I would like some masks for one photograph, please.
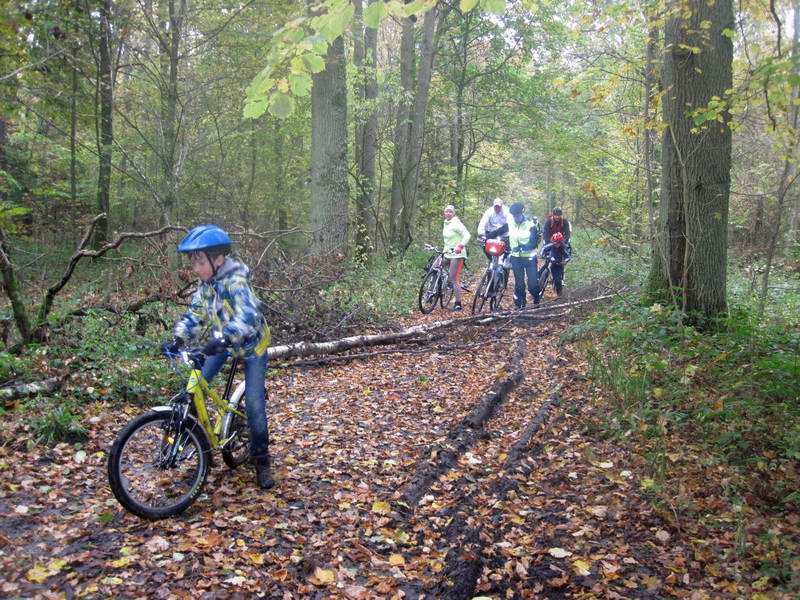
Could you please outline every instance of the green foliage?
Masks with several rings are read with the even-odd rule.
[[[30,365],[24,360],[17,355],[13,355],[4,351],[0,353],[0,384],[20,377],[24,377],[28,375],[30,371]]]
[[[55,405],[48,403],[41,414],[32,417],[27,420],[36,442],[48,445],[64,442],[69,443],[75,443],[87,439],[87,430],[80,424],[78,416],[70,405],[61,403]]]
[[[323,292],[329,300],[338,299],[353,308],[359,306],[378,322],[394,317],[411,314],[416,311],[416,298],[430,253],[416,246],[412,246],[401,256],[394,259],[376,258],[369,267],[354,265],[341,280]]]
[[[607,405],[613,410],[599,416],[606,433],[624,438],[632,435],[664,443],[673,433],[702,443],[713,456],[739,470],[744,480],[770,476],[773,495],[763,500],[769,504],[796,504],[800,496],[796,481],[791,478],[791,464],[800,458],[800,323],[795,312],[792,320],[780,319],[758,320],[750,303],[734,297],[730,314],[713,333],[704,333],[684,324],[678,313],[668,310],[659,304],[641,305],[631,296],[604,314],[598,314],[568,333],[568,338],[592,340],[585,347],[592,378],[611,394]],[[651,463],[655,473],[668,466],[654,459]]]

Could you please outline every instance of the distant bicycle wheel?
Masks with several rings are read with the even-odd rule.
[[[447,277],[443,274],[440,283],[441,288],[439,293],[440,301],[442,308],[447,308],[452,301],[454,295],[454,291],[453,282]]]
[[[479,314],[482,312],[488,298],[491,272],[485,271],[476,290],[473,301],[472,308],[472,314]]]
[[[506,271],[503,269],[499,269],[496,273],[494,279],[494,292],[491,298],[490,308],[492,312],[497,312],[501,310],[501,303],[505,293],[507,286]]]
[[[427,273],[420,287],[418,298],[418,307],[423,314],[430,314],[435,307],[436,303],[439,299],[439,291],[438,289],[440,273],[438,270],[432,270]]]
[[[543,297],[546,287],[549,282],[550,276],[550,272],[545,265],[541,270],[539,274],[539,283],[540,297]]]

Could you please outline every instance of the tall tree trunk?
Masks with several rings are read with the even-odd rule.
[[[338,254],[347,255],[349,189],[347,157],[347,95],[343,38],[339,37],[328,49],[325,70],[313,75],[312,98],[311,222],[314,229],[312,252],[318,256]]]
[[[161,157],[162,173],[160,191],[162,206],[162,224],[169,224],[173,218],[178,199],[178,176],[176,166],[176,156],[178,129],[178,86],[179,52],[184,17],[186,10],[186,0],[178,0],[179,4],[176,7],[176,0],[163,0],[166,4],[166,16],[161,18],[159,36],[159,55],[161,70]]]
[[[363,0],[353,0],[355,7],[354,62],[359,74],[355,90],[362,113],[356,117],[355,134],[355,156],[357,171],[356,212],[356,256],[362,261],[369,260],[375,249],[373,236],[375,227],[374,208],[375,178],[375,163],[377,152],[377,132],[378,124],[375,102],[378,92],[375,63],[377,54],[377,29],[363,28]],[[370,4],[380,0],[370,0]]]
[[[8,167],[6,151],[6,146],[8,142],[7,124],[6,119],[1,113],[0,115],[0,170],[7,171]],[[2,190],[0,192],[0,199],[4,199]]]
[[[646,17],[650,23],[648,30],[648,38],[646,50],[646,61],[644,77],[645,84],[644,125],[645,129],[644,146],[644,153],[646,176],[646,199],[648,211],[648,231],[651,244],[655,238],[656,202],[654,168],[653,162],[655,147],[655,129],[650,126],[651,120],[655,121],[655,114],[651,116],[651,108],[653,104],[653,100],[658,91],[658,83],[657,64],[659,33],[658,29],[653,23],[655,17],[647,11]]]
[[[703,0],[689,0],[687,11],[680,11],[667,22],[665,30],[666,55],[663,70],[665,132],[663,143],[660,228],[658,245],[661,260],[653,263],[650,280],[651,290],[680,290],[680,309],[686,312],[696,312],[706,319],[714,318],[726,310],[727,230],[731,156],[731,131],[728,125],[730,114],[724,110],[721,123],[713,119],[704,123],[701,133],[692,133],[695,124],[689,113],[699,107],[706,107],[713,97],[723,98],[732,84],[732,42],[721,31],[735,28],[732,0],[718,0],[711,5]]]
[[[74,211],[77,207],[77,154],[76,149],[77,143],[77,97],[78,91],[77,44],[73,41],[71,51],[71,58],[72,62],[71,77],[70,116],[70,192],[71,206]]]
[[[402,217],[402,233],[401,237],[402,249],[406,249],[413,241],[418,211],[417,200],[419,169],[422,158],[425,130],[425,121],[433,66],[435,45],[434,38],[438,13],[438,6],[426,13],[423,22],[423,34],[420,63],[417,81],[417,86],[409,138],[409,147],[406,183],[403,187],[404,193],[404,207]]]
[[[19,279],[17,278],[16,271],[11,261],[6,243],[4,232],[0,228],[0,271],[2,271],[3,285],[11,306],[16,326],[23,341],[29,341],[32,337],[32,333],[31,323],[25,303],[25,297]],[[2,157],[2,152],[3,148],[0,144],[0,157]],[[0,135],[0,143],[2,143],[2,138]]]
[[[789,228],[787,236],[790,242],[800,242],[800,193],[794,193],[794,202],[791,202],[791,207],[789,219]],[[796,65],[800,54],[800,0],[795,0],[793,11],[793,37],[792,56]],[[794,108],[794,122],[797,123],[798,102],[800,101],[800,86],[794,86],[792,96],[792,105]],[[792,176],[797,172],[797,168],[795,164]]]
[[[110,194],[113,139],[113,77],[111,51],[111,0],[103,0],[99,6],[99,54],[97,84],[98,101],[100,114],[99,119],[98,144],[99,165],[97,191],[97,212],[107,215],[98,221],[92,240],[92,246],[96,249],[108,239],[110,203]]]
[[[464,96],[468,63],[468,54],[469,38],[471,30],[470,25],[475,13],[471,12],[460,17],[462,28],[458,43],[459,78],[455,85],[456,90],[455,107],[456,112],[454,128],[455,136],[454,144],[455,172],[456,196],[463,202],[465,195],[465,165],[464,154],[465,144],[464,121]]]
[[[403,223],[403,213],[405,206],[407,171],[408,164],[412,99],[413,92],[415,55],[414,42],[414,22],[409,18],[404,18],[402,26],[400,54],[400,77],[401,93],[397,108],[396,122],[394,138],[394,148],[391,197],[389,216],[389,237],[393,253],[402,250]]]
[[[275,168],[275,197],[277,201],[276,206],[278,229],[284,231],[288,229],[288,216],[286,208],[287,204],[286,197],[286,165],[284,153],[285,144],[284,143],[285,137],[281,128],[282,124],[281,119],[273,119],[274,125],[272,138],[275,142],[274,146],[275,154],[274,160]],[[291,197],[298,197],[294,194],[290,194]]]

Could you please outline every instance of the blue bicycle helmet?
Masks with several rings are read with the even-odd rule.
[[[187,253],[199,251],[203,251],[207,252],[211,251],[221,254],[225,254],[230,251],[231,245],[231,240],[227,233],[222,229],[215,225],[205,224],[193,228],[180,243],[178,247],[178,252],[183,253]]]
[[[521,203],[517,202],[517,203],[512,204],[509,209],[510,213],[515,216],[523,214],[525,209],[524,205]]]

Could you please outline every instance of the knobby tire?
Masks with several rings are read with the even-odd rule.
[[[115,497],[126,510],[144,519],[153,520],[168,518],[179,514],[188,508],[202,491],[208,475],[211,448],[205,432],[195,421],[190,420],[177,436],[173,426],[174,419],[172,411],[152,411],[139,416],[129,422],[118,435],[110,450],[107,464],[110,487]],[[172,462],[164,459],[174,451],[177,456]],[[150,435],[139,441],[138,434]],[[184,482],[180,480],[188,465]],[[191,460],[196,466],[183,464]],[[143,486],[142,490],[133,488]]]
[[[234,469],[246,463],[250,457],[250,430],[246,417],[242,417],[234,413],[230,413],[226,417],[220,432],[220,438],[225,439],[235,435],[230,441],[225,444],[221,450],[223,460],[229,468]],[[240,397],[237,403],[236,410],[246,415],[246,401],[244,392]]]
[[[472,314],[480,314],[482,311],[487,299],[488,289],[491,274],[487,269],[482,276],[474,296],[472,308]]]
[[[439,297],[440,290],[438,290],[440,272],[437,270],[432,270],[427,273],[420,287],[418,298],[418,307],[423,314],[430,314],[435,307]]]

